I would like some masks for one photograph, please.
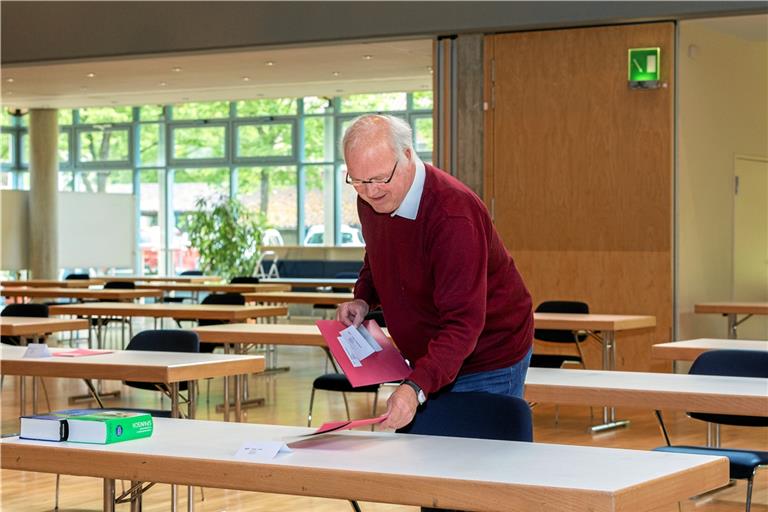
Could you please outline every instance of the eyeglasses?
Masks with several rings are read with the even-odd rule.
[[[393,178],[396,169],[399,162],[399,158],[395,163],[395,164],[388,178],[385,179],[381,178],[373,178],[365,180],[355,179],[350,177],[349,173],[347,171],[345,178],[346,183],[355,186],[370,184],[376,184],[381,185],[390,183]]]

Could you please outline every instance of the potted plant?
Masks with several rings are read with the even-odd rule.
[[[196,201],[196,211],[188,214],[186,228],[189,236],[190,246],[199,250],[200,268],[205,274],[217,275],[227,280],[235,276],[253,276],[260,254],[260,248],[264,231],[269,227],[263,214],[251,211],[239,201],[225,196],[209,199],[202,197]]]

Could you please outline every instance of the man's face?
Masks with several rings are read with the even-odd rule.
[[[386,181],[391,175],[391,180],[387,183],[357,183],[353,185],[359,196],[370,205],[377,213],[391,213],[399,207],[412,184],[415,166],[410,159],[411,155],[409,150],[399,154],[395,152],[385,143],[370,147],[358,147],[345,154],[348,176],[353,182],[363,180]]]

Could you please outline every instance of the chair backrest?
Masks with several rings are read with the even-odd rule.
[[[411,424],[397,431],[403,433],[530,442],[533,440],[532,416],[529,405],[522,399],[510,396],[480,392],[444,392],[430,397],[426,403],[420,408]]]
[[[251,276],[236,276],[230,279],[230,284],[258,284],[260,281],[259,277]]]
[[[135,283],[131,281],[109,281],[104,284],[104,289],[135,289],[136,287]]]
[[[235,293],[214,293],[206,296],[201,302],[201,304],[220,305],[245,305],[245,299],[241,294]],[[199,326],[218,325],[228,322],[222,320],[208,319],[201,319],[197,322]]]
[[[543,302],[537,306],[535,312],[558,313],[583,314],[589,314],[589,309],[588,304],[584,302],[574,301],[558,301],[547,301]],[[539,340],[551,342],[568,343],[580,342],[586,339],[586,335],[576,335],[570,330],[534,329],[534,338]]]
[[[696,358],[689,370],[689,374],[696,375],[706,375],[740,377],[768,378],[768,352],[764,351],[736,350],[723,349],[704,352]],[[763,427],[768,426],[768,417],[702,413],[687,413],[690,417],[704,421],[715,423],[730,425]]]
[[[125,350],[157,351],[176,352],[199,352],[200,343],[197,333],[192,331],[173,329],[175,330],[148,330],[140,332],[133,337],[127,346]]]
[[[339,272],[334,275],[334,278],[339,279],[358,279],[360,273],[356,272]],[[333,293],[345,293],[349,292],[349,287],[332,287],[331,289]]]
[[[179,275],[182,276],[202,276],[203,272],[200,270],[186,270],[181,272]]]
[[[215,304],[224,305],[245,305],[245,298],[240,293],[214,293],[208,295],[202,300],[201,304],[217,305]]]
[[[9,317],[7,316],[18,317],[39,317],[43,318],[49,316],[48,306],[44,304],[32,303],[26,304],[9,304],[0,312],[0,316]]]
[[[90,279],[90,275],[87,273],[69,273],[65,278],[65,280],[86,280]]]

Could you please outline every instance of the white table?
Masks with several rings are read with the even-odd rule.
[[[606,448],[410,435],[379,432],[343,432],[292,444],[293,452],[265,462],[245,462],[232,457],[244,442],[281,440],[312,431],[307,428],[164,419],[156,417],[153,437],[108,445],[90,445],[70,443],[50,443],[9,438],[0,441],[0,464],[6,469],[69,474],[104,478],[104,511],[114,511],[115,479],[122,479],[254,491],[482,511],[535,510],[580,511],[650,511],[726,485],[729,474],[727,458]]]
[[[698,314],[721,314],[728,317],[728,337],[733,339],[737,338],[737,326],[750,318],[754,315],[768,315],[768,302],[737,302],[727,301],[725,302],[703,303],[695,304],[694,308],[694,312]],[[739,320],[737,316],[741,314],[746,316]]]
[[[652,345],[652,357],[659,359],[693,361],[700,355],[706,351],[726,349],[733,350],[743,350],[768,351],[768,340],[715,339],[705,338],[697,339],[658,344]]]
[[[645,407],[656,410],[669,409],[695,412],[768,416],[768,379],[679,374],[590,370],[575,370],[540,368],[529,368],[525,384],[525,398],[530,401],[579,405],[604,405],[634,407]]]

